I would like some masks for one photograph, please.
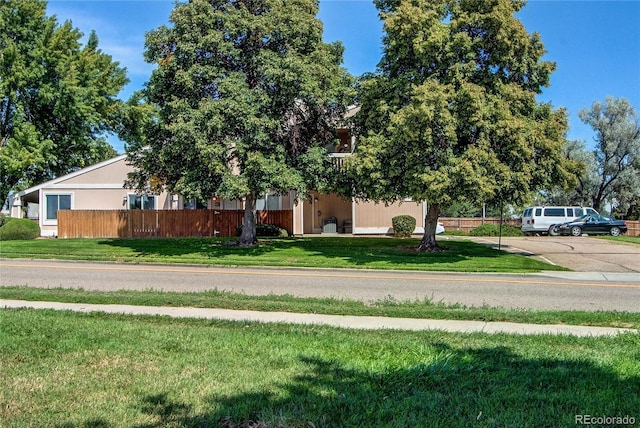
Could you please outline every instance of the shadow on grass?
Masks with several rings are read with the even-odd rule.
[[[340,238],[308,238],[260,239],[259,245],[254,247],[240,247],[224,245],[229,239],[213,238],[205,238],[111,239],[98,241],[98,245],[128,248],[134,258],[157,258],[166,259],[175,258],[196,259],[205,264],[231,264],[328,267],[370,267],[383,266],[389,268],[397,268],[436,265],[452,265],[480,260],[477,264],[478,268],[486,267],[488,260],[494,260],[498,265],[501,259],[508,259],[514,256],[468,241],[448,241],[441,244],[445,251],[438,253],[421,253],[414,250],[420,242],[416,239],[372,238]]]
[[[137,256],[141,257],[148,256],[177,257],[187,255],[191,255],[207,257],[216,257],[231,254],[241,254],[251,256],[259,256],[272,250],[271,245],[261,245],[253,247],[241,247],[226,245],[234,240],[233,239],[219,238],[111,238],[97,241],[97,245],[102,246],[120,247],[129,249]]]
[[[69,423],[61,425],[56,425],[56,428],[111,428],[116,426],[109,423],[109,422],[103,419],[93,419],[80,424],[80,425]]]
[[[587,360],[541,359],[528,359],[502,347],[457,350],[443,344],[437,344],[437,357],[431,362],[404,368],[390,368],[379,371],[369,371],[347,367],[336,361],[307,356],[299,357],[305,368],[291,383],[279,385],[270,392],[256,392],[210,397],[211,412],[198,413],[188,404],[172,400],[167,393],[151,394],[141,399],[139,410],[156,421],[135,428],[188,427],[262,428],[269,427],[411,427],[417,426],[442,427],[477,426],[482,427],[507,426],[576,426],[576,415],[629,416],[640,420],[640,375],[622,378],[612,370],[598,366]],[[89,423],[83,426],[108,427]]]

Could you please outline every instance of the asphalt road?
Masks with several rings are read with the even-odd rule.
[[[607,272],[638,273],[638,281],[640,281],[640,246],[636,245],[612,242],[607,240],[584,236],[580,237],[566,236],[553,237],[549,236],[530,237],[508,237],[502,238],[502,249],[539,258],[557,265],[563,266],[578,272]],[[473,238],[476,242],[487,243],[497,248],[499,238],[480,237]]]
[[[286,294],[301,297],[329,297],[351,299],[371,302],[391,298],[399,301],[428,299],[449,304],[459,303],[464,305],[532,309],[575,310],[611,310],[640,312],[640,283],[635,274],[550,273],[536,274],[462,274],[386,271],[251,268],[231,268],[188,266],[144,265],[1,259],[0,264],[0,285],[27,285],[37,287],[69,287],[89,290],[152,289],[170,291],[200,291],[212,289],[240,292],[251,295]]]

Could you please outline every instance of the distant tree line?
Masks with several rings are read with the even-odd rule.
[[[640,219],[640,123],[635,108],[624,98],[607,97],[604,103],[597,101],[588,109],[581,110],[579,114],[581,119],[594,129],[594,147],[590,150],[586,148],[586,144],[581,141],[567,141],[563,149],[563,155],[567,160],[580,163],[581,168],[576,174],[576,184],[571,187],[556,186],[538,194],[536,199],[547,204],[573,204],[593,207],[600,212],[609,212],[620,218],[629,219]]]

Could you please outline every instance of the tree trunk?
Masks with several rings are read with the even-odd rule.
[[[437,225],[440,212],[440,208],[439,204],[430,204],[425,218],[425,228],[423,236],[417,251],[424,252],[438,252],[442,250],[437,243],[435,238]]]
[[[250,192],[246,197],[245,204],[242,231],[241,235],[238,241],[238,245],[243,246],[253,246],[257,245],[257,234],[256,229],[257,221],[256,198],[256,192]]]

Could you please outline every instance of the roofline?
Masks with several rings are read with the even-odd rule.
[[[83,168],[79,170],[53,179],[32,187],[23,190],[14,194],[13,197],[14,199],[32,193],[41,189],[78,176],[95,170],[111,164],[122,160],[126,158],[128,154],[123,154],[87,167]]]

